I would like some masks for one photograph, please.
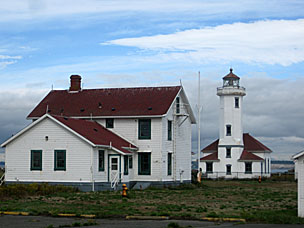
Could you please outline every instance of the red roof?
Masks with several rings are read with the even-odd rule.
[[[242,161],[250,161],[255,160],[253,161],[258,161],[265,160],[256,155],[247,151],[245,150],[247,149],[244,149],[239,160]]]
[[[250,152],[271,152],[271,150],[248,133],[244,133],[243,135],[244,149]],[[203,152],[208,152],[217,151],[218,149],[219,138],[217,140],[213,142],[201,150]]]
[[[57,120],[60,121],[60,122],[76,132],[96,145],[102,145],[111,146],[125,153],[131,153],[131,152],[124,148],[128,147],[134,149],[138,148],[127,141],[106,128],[101,125],[95,121],[77,119],[51,115]]]
[[[215,152],[211,154],[204,157],[199,160],[203,161],[219,161],[218,156],[218,152]]]
[[[266,151],[271,152],[271,150],[263,144],[248,133],[247,133],[243,134],[244,149],[250,152],[251,151]]]
[[[232,73],[233,69],[231,67],[230,69],[230,73],[223,77],[223,79],[230,79],[228,78],[240,79],[238,76]]]
[[[240,160],[244,160],[242,158],[243,154],[244,154],[245,158],[249,156],[250,155],[246,155],[249,154],[253,156],[252,158],[258,158],[256,159],[248,159],[251,160],[258,160],[263,159],[251,153],[254,152],[271,152],[271,150],[248,133],[244,133],[243,135],[244,149],[243,153],[241,157]],[[216,140],[201,150],[202,152],[207,153],[214,152],[213,154],[207,156],[202,158],[201,160],[206,160],[204,159],[211,155],[215,156],[215,152],[217,157],[219,139]],[[244,150],[245,151],[245,155],[244,152]]]
[[[201,151],[205,153],[210,152],[208,153],[213,152],[217,152],[218,148],[219,139],[217,139],[217,140],[213,142],[203,149]]]
[[[52,90],[34,109],[28,116],[28,118],[37,118],[43,116],[46,112],[47,108],[50,115],[60,115],[77,117],[100,116],[141,116],[162,115],[166,113],[180,90],[182,86],[173,86],[171,87],[150,87],[128,88],[89,89],[85,89],[78,92],[70,92],[67,90]]]

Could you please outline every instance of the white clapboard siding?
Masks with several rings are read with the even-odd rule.
[[[174,165],[176,165],[176,169],[175,180],[191,180],[191,121],[189,117],[185,117],[190,113],[187,113],[186,105],[186,101],[180,96],[180,116],[174,116],[176,108],[176,103],[174,102],[172,106],[168,112],[166,117],[162,121],[162,132],[163,136],[162,141],[162,179],[165,181],[174,181]],[[172,175],[168,176],[168,153],[172,153]],[[172,121],[172,139],[170,142],[168,139],[168,120]],[[174,140],[176,145],[174,152]],[[173,156],[175,152],[176,156]],[[181,175],[179,174],[183,171]],[[174,160],[175,157],[176,163]]]
[[[133,153],[133,167],[132,171],[133,181],[161,181],[162,172],[161,167],[161,162],[162,158],[161,156],[162,134],[162,118],[151,118],[151,139],[145,140],[138,139],[138,119],[134,118],[118,118],[114,120],[114,128],[108,130],[111,130],[120,136],[134,144],[139,148],[137,152]],[[151,152],[151,175],[147,176],[148,175],[138,175],[138,152]],[[105,126],[105,120],[103,119],[98,120],[98,122],[104,126]]]
[[[92,146],[82,140],[53,121],[47,118],[45,119],[21,135],[6,146],[6,181],[28,181],[51,182],[86,182],[91,181],[91,174],[90,170],[91,164],[91,158]],[[66,150],[66,171],[54,171],[54,149],[62,149]],[[31,150],[42,150],[42,171],[31,171],[30,168]],[[45,140],[45,136],[48,136],[48,141]]]
[[[303,155],[298,159],[297,163],[298,175],[298,216],[304,218],[304,155]]]

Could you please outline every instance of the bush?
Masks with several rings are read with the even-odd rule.
[[[23,198],[29,196],[41,196],[64,192],[65,193],[73,192],[77,192],[78,191],[76,188],[64,186],[62,185],[50,185],[45,183],[43,184],[32,183],[34,184],[17,184],[5,185],[0,187],[0,199],[7,198]]]

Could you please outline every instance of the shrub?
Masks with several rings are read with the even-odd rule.
[[[59,185],[50,185],[46,183],[42,184],[39,184],[36,183],[32,184],[17,184],[5,185],[0,187],[0,199],[7,198],[24,198],[30,196],[42,196],[54,194],[59,193],[66,193],[75,192],[79,191],[76,188]]]

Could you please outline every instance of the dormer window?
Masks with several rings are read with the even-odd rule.
[[[106,128],[114,128],[114,119],[113,118],[110,118],[106,119]]]

